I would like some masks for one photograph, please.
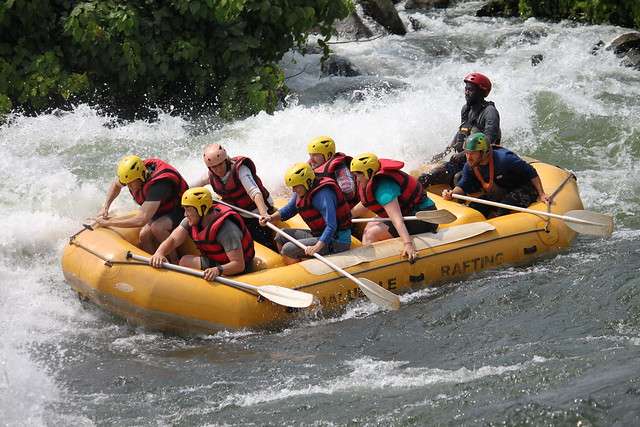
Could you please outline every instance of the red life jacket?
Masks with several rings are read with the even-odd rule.
[[[313,197],[321,188],[328,187],[334,190],[337,198],[336,217],[338,230],[346,230],[351,228],[351,214],[349,205],[346,202],[342,193],[335,180],[325,177],[315,181],[311,190],[307,192],[303,198],[297,198],[296,205],[298,212],[309,227],[314,236],[320,236],[326,227],[325,221],[320,212],[312,206]]]
[[[314,169],[314,172],[317,178],[321,178],[326,177],[335,179],[336,170],[343,164],[348,170],[352,159],[353,158],[344,154],[345,153],[338,152],[331,157],[328,161]],[[359,202],[358,192],[357,187],[350,199],[346,199],[351,208]]]
[[[257,185],[261,192],[268,208],[272,207],[268,204],[269,193],[262,183],[256,172],[256,168],[252,160],[246,157],[238,156],[231,159],[231,172],[226,184],[219,177],[209,170],[209,181],[215,192],[221,196],[223,201],[246,210],[252,211],[258,208],[255,203],[249,196],[242,184],[239,178],[239,168],[244,165],[249,168]]]
[[[314,172],[317,178],[327,177],[331,178],[335,178],[335,172],[342,164],[348,168],[352,159],[352,157],[344,155],[346,154],[339,152],[329,158],[326,162],[319,166],[314,169]]]
[[[170,212],[177,207],[181,207],[181,199],[182,195],[188,188],[188,184],[176,169],[167,163],[159,159],[150,158],[143,161],[149,177],[140,189],[134,192],[129,188],[131,194],[137,204],[141,205],[145,202],[149,190],[152,185],[162,180],[170,180],[174,185],[175,195],[162,201],[155,215],[162,215]]]
[[[404,166],[404,162],[388,159],[379,159],[381,166],[377,172],[373,174],[365,186],[358,186],[360,200],[364,206],[381,217],[389,217],[383,207],[379,205],[374,196],[374,191],[378,181],[381,177],[389,178],[396,182],[400,187],[401,193],[398,197],[398,202],[400,206],[403,216],[408,216],[413,215],[414,208],[422,202],[425,196],[423,192],[423,187],[415,178],[400,170]]]
[[[226,220],[230,220],[236,224],[242,232],[242,237],[241,244],[246,267],[251,261],[255,255],[254,244],[252,237],[240,215],[230,208],[217,203],[213,209],[217,210],[219,216],[207,227],[201,230],[196,226],[190,227],[190,235],[202,255],[219,264],[225,264],[229,262],[229,259],[225,252],[223,247],[217,240],[217,235]]]

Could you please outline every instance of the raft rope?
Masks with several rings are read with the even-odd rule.
[[[568,173],[565,178],[551,194],[549,197],[549,202],[547,205],[547,212],[551,214],[551,206],[555,198],[562,189],[572,177],[577,182],[577,178],[572,171],[567,171]],[[550,220],[551,222],[551,217],[546,217],[545,220],[546,224],[545,227],[545,231],[549,233]]]

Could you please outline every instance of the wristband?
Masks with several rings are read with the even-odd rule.
[[[218,265],[217,267],[218,271],[218,275],[222,275],[224,271],[224,270],[222,266],[223,265]]]

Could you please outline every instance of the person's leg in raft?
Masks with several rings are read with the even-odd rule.
[[[173,219],[168,215],[163,215],[152,222],[148,224],[152,236],[151,241],[154,246],[151,253],[155,252],[160,243],[167,239],[175,227]],[[174,264],[178,262],[177,253],[174,251],[167,255],[167,259]]]
[[[300,248],[295,244],[289,241],[284,237],[279,234],[276,238],[276,243],[280,252],[284,259],[285,264],[289,265],[298,262],[306,256],[303,249]],[[281,229],[287,234],[304,244],[308,246],[305,242],[309,239],[313,239],[313,236],[309,230],[301,229]],[[312,243],[313,244],[317,243],[317,239]]]
[[[393,237],[389,230],[389,225],[384,222],[377,221],[375,222],[368,222],[363,232],[362,243],[365,245],[373,243],[379,241],[389,239]]]

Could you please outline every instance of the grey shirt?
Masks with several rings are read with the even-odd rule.
[[[224,249],[226,253],[243,248],[241,243],[243,235],[241,229],[231,220],[229,220],[224,222],[217,235],[217,241]],[[180,224],[190,234],[191,227],[188,222],[188,218],[184,218]]]

